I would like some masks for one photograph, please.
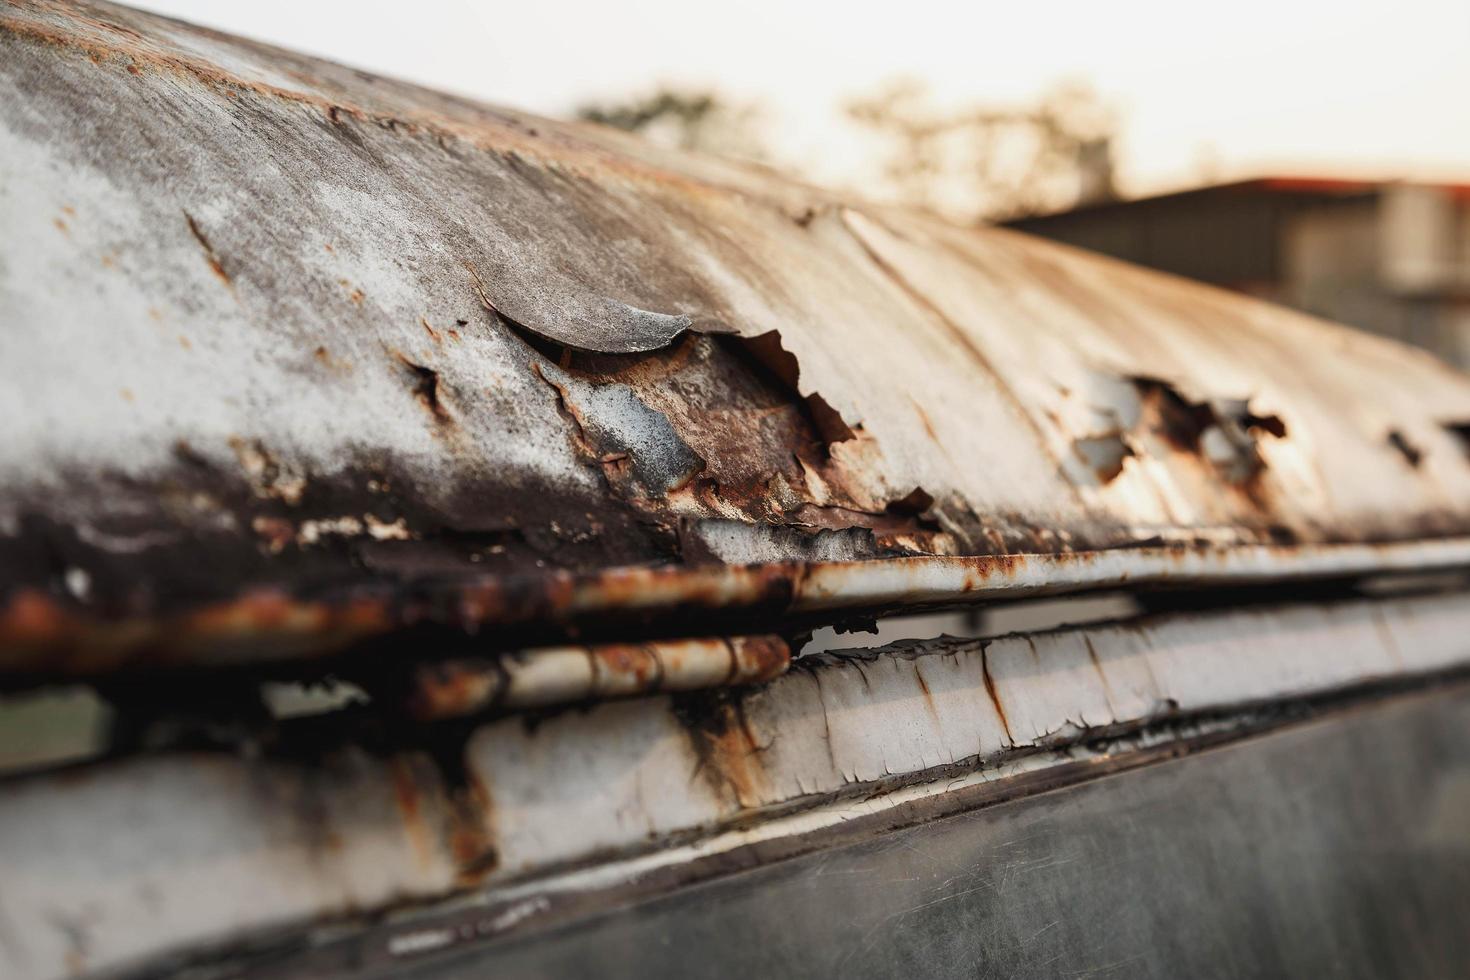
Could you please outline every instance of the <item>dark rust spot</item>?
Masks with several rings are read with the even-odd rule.
[[[483,711],[492,706],[504,688],[504,676],[497,664],[489,660],[462,659],[420,665],[414,672],[406,707],[412,717],[425,721],[463,717]]]
[[[889,513],[904,515],[919,515],[930,509],[935,503],[934,498],[921,487],[916,487],[903,497],[889,502],[885,508]]]
[[[751,358],[777,379],[801,401],[812,425],[828,447],[834,443],[853,439],[856,435],[855,427],[849,425],[819,392],[804,396],[800,395],[798,384],[800,369],[796,357],[783,346],[779,331],[773,330],[753,337],[730,337],[729,342],[744,350]]]
[[[1140,396],[1146,410],[1154,420],[1154,428],[1178,449],[1193,453],[1200,452],[1200,441],[1204,432],[1215,423],[1215,411],[1207,404],[1192,402],[1183,397],[1173,385],[1162,379],[1146,377],[1136,377],[1131,379]]]
[[[395,358],[409,376],[411,392],[439,424],[452,425],[454,420],[441,400],[439,376],[436,370],[409,360],[401,354],[395,353]]]
[[[1103,669],[1091,638],[1087,633],[1083,632],[1082,637],[1086,650],[1103,687],[1105,696],[1111,708],[1113,701],[1113,695],[1106,674]]]
[[[1416,468],[1420,465],[1423,455],[1422,451],[1409,441],[1400,430],[1393,429],[1388,432],[1386,439],[1389,445],[1401,454],[1410,467]]]

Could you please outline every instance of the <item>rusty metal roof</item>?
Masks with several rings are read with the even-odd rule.
[[[1349,574],[1470,562],[1470,380],[1417,351],[1279,308],[1019,235],[843,200],[751,167],[661,151],[618,133],[501,110],[107,4],[28,2],[0,10],[0,418],[0,667],[80,673],[152,659],[295,657],[415,624],[594,633],[613,621],[651,623],[690,606],[761,618],[957,601],[1011,590]]]

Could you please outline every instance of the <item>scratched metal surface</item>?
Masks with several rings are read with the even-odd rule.
[[[1463,747],[1470,738],[1470,697],[1462,690],[1242,742],[1192,757],[933,822],[697,886],[548,935],[391,975],[421,979],[478,975],[562,977],[1218,977],[1462,978],[1470,952],[1470,777]]]
[[[1283,571],[1302,547],[1413,542],[1470,532],[1470,381],[1418,352],[1259,303],[995,229],[968,229],[836,198],[756,169],[657,151],[620,134],[496,109],[109,5],[38,2],[0,5],[0,608],[2,645],[56,660],[95,645],[168,647],[156,624],[207,634],[188,654],[272,629],[323,649],[419,619],[473,619],[453,588],[471,580],[500,599],[475,608],[484,622],[554,607],[565,576],[636,567],[684,571],[786,561],[771,594],[787,596],[804,569],[879,559],[1090,553],[1112,548],[1123,573],[1136,548],[1269,546]],[[403,595],[452,596],[406,614]]]

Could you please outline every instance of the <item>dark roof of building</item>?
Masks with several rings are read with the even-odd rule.
[[[1097,201],[1046,214],[1032,215],[1006,222],[1020,227],[1080,213],[1092,213],[1162,204],[1166,202],[1183,201],[1234,195],[1275,195],[1317,199],[1335,199],[1358,198],[1374,195],[1397,182],[1381,180],[1297,175],[1271,175],[1248,179],[1190,187],[1163,193],[1130,198]],[[1437,183],[1431,185],[1447,191],[1457,198],[1470,199],[1470,183]]]

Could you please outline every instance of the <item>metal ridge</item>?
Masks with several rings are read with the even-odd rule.
[[[1376,544],[1147,548],[1048,555],[894,558],[867,561],[613,568],[590,574],[555,572],[420,582],[408,587],[362,587],[340,595],[301,598],[266,590],[168,617],[109,620],[92,618],[39,592],[21,593],[0,609],[0,673],[85,677],[133,667],[255,667],[337,654],[366,641],[421,627],[441,627],[486,652],[516,647],[529,636],[599,638],[631,631],[691,635],[691,623],[724,623],[712,613],[738,614],[748,628],[800,627],[836,619],[1094,590],[1232,586],[1470,569],[1470,536]]]

